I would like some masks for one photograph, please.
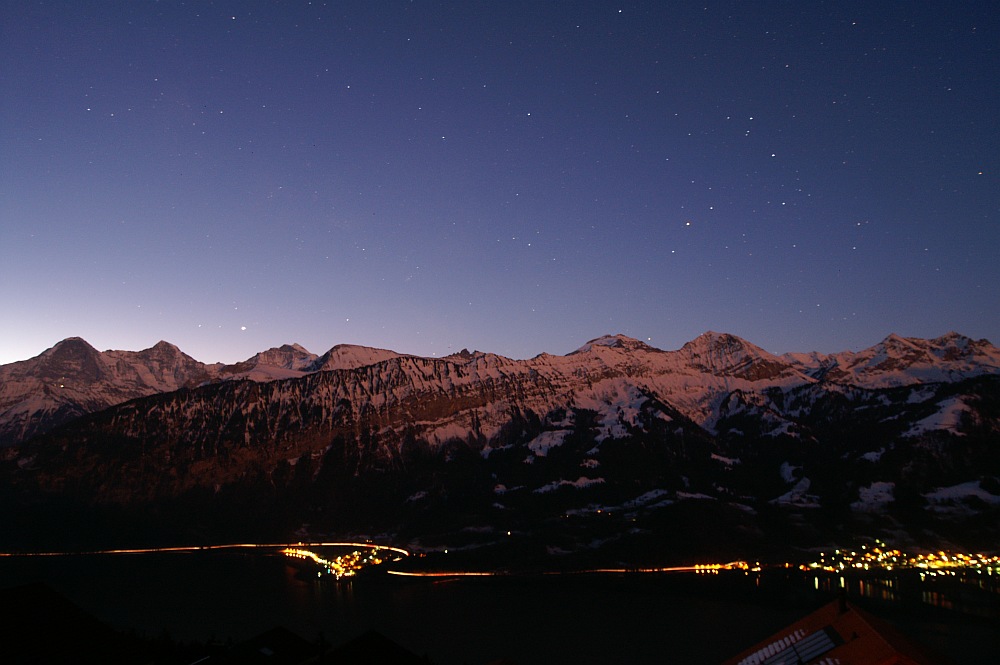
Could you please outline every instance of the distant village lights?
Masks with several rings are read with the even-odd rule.
[[[803,571],[818,570],[829,572],[883,570],[890,571],[896,569],[921,569],[931,575],[946,574],[954,574],[958,569],[972,570],[989,575],[1000,574],[1000,556],[996,555],[940,552],[912,555],[906,554],[897,549],[891,549],[883,542],[877,540],[874,547],[862,546],[860,551],[836,550],[831,554],[821,553],[819,561],[800,566]]]
[[[380,555],[380,548],[372,548],[366,553],[358,550],[330,559],[325,558],[310,550],[297,547],[288,547],[281,550],[281,554],[294,559],[310,560],[320,567],[316,577],[321,577],[324,573],[332,575],[338,580],[355,575],[366,566],[379,565],[387,560]],[[392,560],[399,560],[400,556]]]

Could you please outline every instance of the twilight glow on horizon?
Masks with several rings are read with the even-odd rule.
[[[995,3],[726,3],[485,1],[97,2],[5,2],[0,20],[0,364],[27,359],[69,336],[80,336],[99,349],[146,349],[162,338],[202,362],[236,362],[272,346],[296,342],[317,354],[343,342],[440,357],[467,347],[523,359],[544,352],[563,354],[604,333],[623,333],[672,350],[707,330],[734,333],[772,352],[858,350],[890,334],[933,338],[951,330],[1000,343],[1000,24]]]

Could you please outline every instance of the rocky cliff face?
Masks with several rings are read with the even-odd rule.
[[[995,517],[1000,503],[1000,379],[994,346],[953,335],[926,342],[891,337],[877,347],[854,355],[778,357],[731,335],[707,333],[674,352],[663,351],[623,336],[598,337],[567,356],[542,355],[522,362],[486,353],[463,353],[444,359],[421,358],[361,347],[336,347],[320,358],[292,346],[257,355],[236,371],[195,365],[167,344],[110,364],[107,357],[79,340],[68,340],[40,357],[30,383],[23,365],[0,367],[27,387],[52,391],[53,377],[69,377],[111,400],[109,385],[156,393],[79,417],[10,451],[7,473],[18,500],[69,497],[89,505],[123,507],[197,505],[208,514],[253,505],[268,519],[319,522],[329,529],[478,529],[486,535],[511,525],[529,532],[556,532],[567,548],[580,548],[613,520],[623,531],[605,535],[610,541],[663,537],[671,521],[711,515],[748,542],[767,542],[767,526],[775,519],[803,539],[827,539],[831,532],[873,527],[918,530],[935,523],[948,538],[950,525]],[[268,381],[261,367],[279,368],[293,375]]]
[[[269,349],[234,365],[204,364],[191,358],[169,343],[161,341],[152,347],[138,352],[114,350],[99,352],[81,338],[67,338],[33,359],[0,366],[0,448],[19,444],[76,418],[137,398],[226,381],[245,380],[260,382],[302,377],[314,372],[358,367],[400,355],[395,352],[341,344],[320,357],[295,344]]]
[[[109,351],[100,353],[81,338],[70,338],[57,344],[34,359],[0,366],[0,446],[19,443],[78,417],[133,399],[171,391],[210,380],[214,373],[212,368],[194,360],[164,341],[145,351]]]

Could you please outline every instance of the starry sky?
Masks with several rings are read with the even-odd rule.
[[[143,349],[164,338],[201,362],[235,362],[269,347],[296,342],[318,354],[341,342],[438,357],[468,347],[520,358],[570,351],[602,333],[623,333],[671,350],[707,330],[734,333],[773,352],[861,350],[891,333],[930,338],[951,330],[1000,343],[1000,19],[993,2],[585,2],[434,0],[237,2],[7,0],[0,21],[0,364],[28,358],[68,336],[82,336],[99,349]]]

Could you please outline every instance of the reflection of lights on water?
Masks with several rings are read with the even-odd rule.
[[[287,547],[282,549],[281,553],[290,558],[311,561],[320,567],[317,576],[321,578],[324,573],[332,575],[338,580],[347,577],[352,577],[365,567],[382,564],[388,560],[381,555],[382,550],[395,552],[396,556],[392,560],[397,561],[402,558],[401,552],[406,552],[398,548],[383,548],[375,546],[360,544],[361,548],[368,548],[364,551],[356,550],[346,554],[332,558],[326,558],[311,550],[300,547]]]

